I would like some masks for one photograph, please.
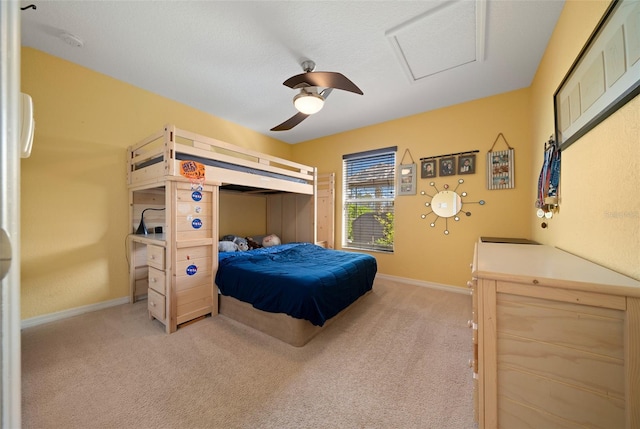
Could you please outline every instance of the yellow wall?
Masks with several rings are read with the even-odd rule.
[[[33,97],[36,126],[32,156],[21,161],[21,201],[22,319],[128,296],[128,273],[124,241],[128,231],[128,203],[125,149],[170,122],[182,128],[252,149],[285,158],[291,158],[291,146],[229,122],[33,49],[25,48],[22,52],[22,91]]]
[[[238,193],[220,191],[219,219],[219,230],[220,236],[231,234],[243,237],[265,235],[267,234],[266,227],[267,222],[266,217],[266,197],[257,195],[246,195]]]
[[[536,240],[556,246],[634,278],[640,278],[640,98],[636,97],[568,148],[562,154],[562,164],[560,194],[560,212],[550,221],[547,230],[540,227],[541,221],[530,211],[533,228],[531,234]],[[553,94],[607,8],[609,1],[573,1],[567,1],[532,85],[532,134],[534,142],[543,142],[553,131]],[[534,147],[533,159],[536,166],[542,165],[542,144]]]
[[[419,164],[419,158],[468,151],[479,150],[475,175],[437,177],[433,179],[418,179],[418,193],[414,196],[398,196],[395,205],[395,250],[393,254],[375,253],[379,266],[379,273],[449,285],[464,286],[470,278],[469,264],[472,260],[474,242],[481,236],[529,237],[531,220],[529,214],[534,206],[529,194],[532,184],[529,90],[525,89],[429,112],[295,145],[292,150],[297,162],[313,163],[321,173],[336,172],[336,247],[340,248],[342,225],[342,154],[398,145],[397,162],[410,163],[409,156],[404,154],[407,148],[415,162]],[[441,189],[444,184],[454,186],[460,177],[466,181],[457,190],[469,192],[463,201],[469,202],[485,200],[486,205],[466,204],[462,207],[473,214],[469,217],[463,216],[459,222],[449,221],[450,235],[444,236],[444,219],[438,220],[434,229],[428,225],[434,216],[424,220],[419,216],[430,211],[423,206],[428,199],[420,194],[421,190],[430,191],[429,181],[434,180]],[[509,143],[515,150],[516,188],[508,190],[487,190],[485,180],[486,155],[499,133],[503,133]],[[496,145],[495,150],[507,149],[501,139]]]

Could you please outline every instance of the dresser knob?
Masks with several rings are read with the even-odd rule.
[[[467,324],[468,328],[472,328],[473,326],[473,322],[472,320],[468,320]]]
[[[155,302],[151,301],[153,302],[150,302],[150,305],[154,307],[156,306]]]
[[[469,359],[468,364],[470,368],[473,368],[475,363],[476,362],[472,359]]]
[[[473,288],[474,284],[472,281],[467,281],[467,287],[469,288]]]

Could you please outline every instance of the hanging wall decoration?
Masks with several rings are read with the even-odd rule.
[[[510,189],[515,187],[514,150],[509,144],[503,134],[499,133],[494,142],[487,155],[487,187],[489,190],[500,189]],[[508,150],[496,151],[493,150],[501,136]]]
[[[438,176],[451,176],[459,174],[475,174],[475,163],[476,157],[475,153],[479,153],[479,150],[472,151],[462,152],[426,157],[420,158],[421,164],[421,178],[432,178]]]
[[[458,179],[456,187],[451,190],[448,184],[444,184],[442,190],[439,189],[435,182],[431,181],[429,185],[433,188],[432,195],[425,191],[421,191],[421,195],[425,196],[430,199],[423,204],[431,211],[421,214],[421,219],[427,219],[433,214],[434,218],[430,223],[430,227],[434,228],[437,222],[440,218],[444,218],[444,235],[450,235],[448,220],[451,218],[456,222],[460,221],[461,217],[461,213],[468,217],[471,216],[471,212],[467,210],[463,210],[463,205],[476,203],[482,206],[486,203],[483,199],[475,202],[467,202],[462,199],[468,196],[467,192],[457,193],[458,187],[464,183],[464,179]]]
[[[416,184],[417,166],[412,157],[408,149],[406,149],[404,153],[399,166],[398,182],[398,195],[416,195]],[[404,164],[404,160],[407,153],[411,160],[412,164]]]
[[[475,154],[466,154],[458,156],[458,174],[475,174],[476,156]]]
[[[456,174],[456,159],[453,155],[448,157],[440,158],[439,163],[439,176],[450,176]]]
[[[605,13],[554,94],[555,140],[562,151],[588,132],[622,106],[640,93],[640,3],[636,0],[616,0],[611,2]]]
[[[551,219],[558,208],[558,194],[560,178],[561,160],[561,153],[559,145],[552,137],[545,143],[544,152],[544,160],[539,177],[536,204],[537,211],[536,213],[539,218]],[[544,228],[548,225],[544,221],[541,226]]]
[[[421,178],[431,178],[436,176],[436,160],[434,159],[422,159],[421,162]]]

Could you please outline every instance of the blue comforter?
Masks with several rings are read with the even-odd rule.
[[[314,325],[321,326],[372,288],[377,268],[376,258],[366,254],[326,249],[309,243],[294,243],[242,252],[219,252],[219,265],[216,276],[216,283],[222,294],[250,303],[256,308],[268,312],[285,313],[293,317],[309,320]]]

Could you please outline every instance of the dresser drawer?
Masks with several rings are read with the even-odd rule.
[[[148,284],[149,288],[163,295],[166,295],[165,280],[165,272],[149,266],[148,271]]]
[[[164,247],[160,246],[152,245],[147,245],[147,264],[151,267],[157,268],[159,270],[165,270],[165,251]]]
[[[165,296],[162,295],[151,289],[148,289],[148,309],[151,315],[164,323],[165,319]]]

